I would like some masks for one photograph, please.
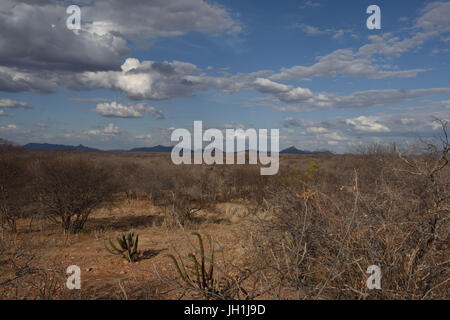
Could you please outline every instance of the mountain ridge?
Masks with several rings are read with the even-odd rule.
[[[138,152],[161,153],[167,153],[172,151],[173,146],[169,146],[159,145],[151,147],[140,147],[128,149],[121,149],[103,150],[95,148],[88,147],[81,144],[77,146],[69,145],[58,144],[40,143],[28,143],[23,146],[25,149],[33,151],[71,151],[94,152]],[[333,153],[327,150],[323,151],[317,151],[301,150],[293,146],[287,148],[280,151],[279,154],[323,154],[332,155]]]

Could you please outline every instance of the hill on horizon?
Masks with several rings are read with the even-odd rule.
[[[127,150],[118,149],[110,150],[103,150],[95,148],[88,147],[81,144],[77,146],[69,145],[56,144],[42,143],[29,143],[23,146],[25,149],[35,151],[71,151],[94,152],[143,152],[166,153],[171,152],[174,146],[167,146],[159,145],[151,147],[142,147],[134,148]],[[333,153],[327,150],[323,151],[316,151],[302,150],[298,149],[294,146],[284,149],[279,152],[281,154],[323,154],[332,155]]]

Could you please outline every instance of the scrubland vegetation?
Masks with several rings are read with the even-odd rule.
[[[278,176],[260,176],[259,167],[247,165],[176,166],[171,163],[169,154],[121,153],[83,153],[33,152],[6,145],[0,150],[0,298],[5,299],[170,299],[188,298],[209,299],[448,299],[450,295],[449,241],[450,185],[449,146],[446,124],[440,136],[432,141],[418,141],[415,146],[401,151],[393,145],[375,145],[363,147],[348,155],[281,155]],[[69,290],[64,282],[68,265],[79,265],[82,270],[82,286],[80,290]],[[382,271],[381,290],[368,290],[366,268],[377,264]],[[118,252],[109,246],[114,243]]]

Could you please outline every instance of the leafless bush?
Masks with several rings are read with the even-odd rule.
[[[178,226],[179,223],[184,226],[195,218],[194,215],[201,210],[208,208],[213,202],[215,195],[211,190],[208,190],[209,186],[208,179],[205,178],[205,174],[203,172],[183,170],[178,172],[179,175],[174,176],[173,185],[173,190],[168,190],[170,195],[168,199],[168,207],[166,211],[166,225],[171,227]]]
[[[0,149],[0,226],[2,230],[7,229],[15,233],[17,230],[17,220],[23,216],[27,206],[31,201],[31,196],[29,192],[30,178],[25,162],[18,156],[20,151],[13,148],[4,147]]]
[[[83,297],[83,293],[78,290],[68,290],[66,286],[65,273],[65,266],[61,265],[57,259],[49,261],[41,256],[40,251],[44,249],[44,244],[36,239],[29,237],[19,239],[15,236],[10,236],[0,240],[0,299],[39,299],[43,300],[56,299],[79,299]]]
[[[113,200],[113,195],[117,191],[118,183],[112,176],[109,168],[86,158],[80,157],[59,156],[59,157],[40,162],[37,169],[35,182],[37,198],[41,205],[44,215],[53,221],[59,223],[64,231],[71,233],[78,233],[83,227],[92,211],[101,205]]]
[[[9,236],[7,237],[3,237],[0,241],[0,264],[1,268],[0,277],[0,293],[3,292],[2,296],[13,287],[17,288],[17,283],[26,277],[34,274],[35,270],[33,263],[37,255],[33,251],[33,244],[28,240],[22,240],[18,241],[15,236]]]
[[[303,182],[296,185],[266,189],[264,204],[255,209],[255,230],[250,239],[249,253],[256,269],[260,270],[265,288],[272,298],[333,299],[440,299],[449,297],[448,282],[450,278],[448,254],[449,250],[450,176],[448,157],[449,147],[446,123],[441,121],[443,132],[440,138],[440,145],[430,141],[420,141],[422,152],[411,155],[397,154],[384,155],[376,159],[378,169],[370,173],[372,163],[359,160],[372,157],[366,154],[360,159],[351,157],[357,171],[352,175],[354,180],[352,184],[347,183],[349,191],[341,196],[339,191],[327,195],[320,190],[322,185],[310,186]],[[382,290],[369,290],[366,285],[367,276],[366,270],[369,265],[378,265],[382,271]]]

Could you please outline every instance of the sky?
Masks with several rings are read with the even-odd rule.
[[[31,142],[82,145],[104,149],[115,149],[174,144],[170,140],[171,132],[178,128],[192,129],[194,120],[202,120],[204,128],[280,129],[280,149],[292,146],[305,150],[329,150],[340,154],[362,144],[395,142],[399,144],[411,143],[419,137],[427,138],[439,134],[439,127],[434,119],[450,120],[450,1],[419,1],[415,0],[381,1],[352,0],[340,1],[288,0],[278,1],[256,0],[98,0],[94,1],[20,0],[1,0],[0,5],[0,137],[22,145]],[[70,30],[65,23],[70,15],[65,10],[71,5],[79,5],[81,14],[80,30]],[[381,29],[367,29],[366,22],[370,15],[366,11],[371,4],[379,6],[381,14]]]

